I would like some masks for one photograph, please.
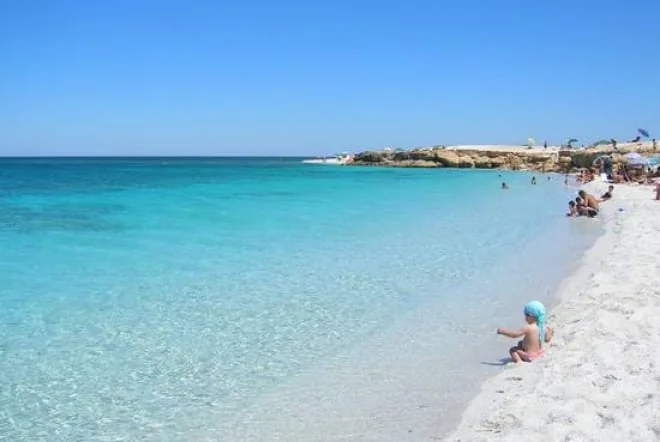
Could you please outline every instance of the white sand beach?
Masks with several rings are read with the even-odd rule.
[[[455,432],[447,437],[445,441],[660,441],[660,201],[654,201],[655,193],[651,186],[616,186],[613,200],[602,204],[601,216],[605,219],[605,234],[587,254],[579,270],[561,285],[558,305],[549,307],[549,324],[555,327],[556,335],[544,358],[531,364],[509,365],[499,375],[485,383],[480,394],[471,402]],[[596,195],[603,193],[606,183],[587,184],[586,190]],[[590,219],[575,219],[568,222],[598,222]],[[502,348],[506,355],[507,342],[503,342]]]

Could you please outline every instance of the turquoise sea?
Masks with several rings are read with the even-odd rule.
[[[405,351],[416,323],[405,323],[420,312],[433,312],[432,322],[442,331],[434,334],[434,354],[443,356],[433,363],[449,378],[439,386],[436,419],[450,423],[483,379],[500,369],[488,363],[505,356],[509,343],[494,338],[494,327],[520,323],[520,308],[530,298],[549,301],[558,283],[599,233],[593,224],[570,222],[562,215],[573,190],[564,188],[561,176],[537,175],[538,185],[531,187],[529,173],[445,169],[421,170],[304,165],[296,158],[69,158],[61,159],[0,159],[0,440],[86,441],[241,440],[241,415],[277,390],[290,401],[297,397],[295,380],[325,370],[316,394],[321,398],[330,360],[341,357],[343,372]],[[284,407],[269,411],[270,420],[288,419]],[[405,330],[396,340],[382,338],[395,327]],[[350,410],[368,417],[371,408]],[[502,179],[510,184],[508,192],[500,189]],[[477,352],[471,340],[483,341]]]

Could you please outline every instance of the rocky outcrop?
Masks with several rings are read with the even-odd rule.
[[[496,149],[455,149],[439,147],[401,151],[368,151],[356,154],[351,164],[358,165],[374,165],[396,167],[420,167],[427,168],[438,167],[490,169],[495,168],[517,170],[531,170],[543,172],[568,172],[575,169],[592,167],[597,157],[604,155],[612,155],[614,165],[625,162],[624,153],[637,151],[643,154],[654,154],[651,148],[636,146],[622,146],[614,153],[611,146],[602,146],[585,149],[550,151],[538,149]]]
[[[441,167],[464,168],[496,168],[519,169],[527,168],[537,170],[552,169],[557,161],[557,153],[535,152],[515,152],[488,150],[461,150],[435,148],[406,151],[367,151],[355,155],[352,164],[359,165],[376,165],[398,167]]]

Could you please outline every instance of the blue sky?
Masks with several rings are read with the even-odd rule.
[[[654,132],[660,128],[660,30],[657,26],[660,4],[657,0],[621,1],[556,0],[552,2],[472,0],[452,1],[247,1],[243,2],[163,0],[62,1],[0,1],[0,155],[306,155],[375,148],[439,144],[523,143],[530,136],[556,144],[571,136],[587,142],[604,137],[630,138],[639,126]]]

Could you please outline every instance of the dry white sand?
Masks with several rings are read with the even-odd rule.
[[[451,441],[660,441],[660,201],[655,201],[651,186],[616,186],[614,199],[602,205],[606,233],[587,254],[579,270],[563,284],[560,293],[561,302],[549,312],[549,324],[555,327],[556,337],[543,359],[534,363],[504,368],[502,373],[485,383],[480,394],[469,405],[457,430],[444,440]],[[605,183],[590,183],[586,189],[599,196],[606,188]],[[574,222],[589,222],[585,218]]]

